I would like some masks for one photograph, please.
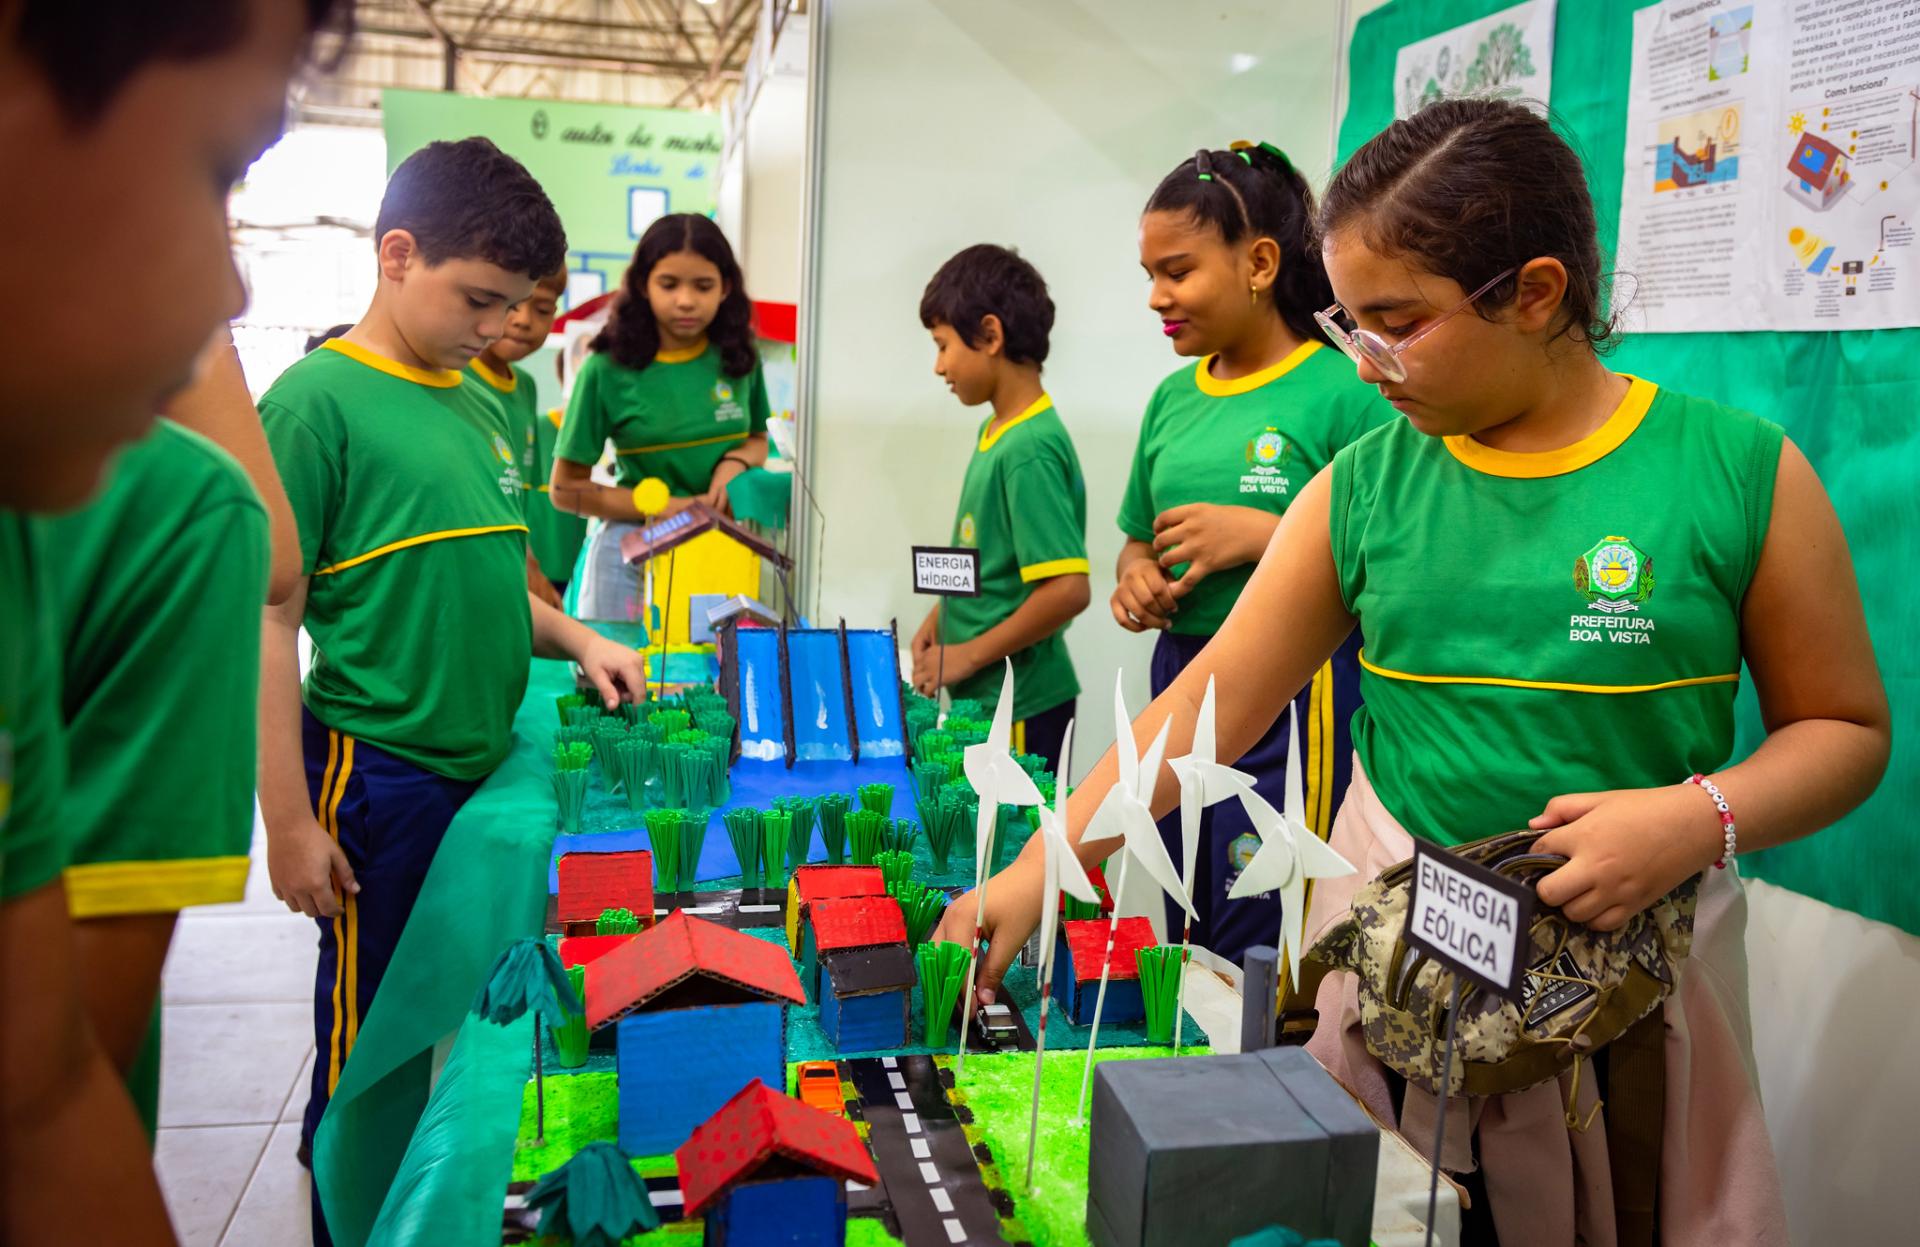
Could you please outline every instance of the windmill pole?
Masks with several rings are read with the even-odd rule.
[[[1039,969],[1041,977],[1041,994],[1038,1022],[1029,1134],[1029,1143],[1025,1183],[1027,1190],[1031,1192],[1037,1142],[1037,1129],[1050,990],[1050,976],[1053,960],[1051,949],[1043,949]],[[1057,892],[1053,903],[1058,904]]]
[[[998,792],[979,794],[980,803],[976,817],[976,841],[984,837],[986,845],[984,854],[976,843],[976,926],[970,950],[968,970],[962,1003],[961,1032],[955,1067],[956,1080],[963,1073],[969,1036],[968,1032],[975,1004],[974,993],[981,945],[985,939],[984,921],[985,901],[990,874],[982,866],[982,861],[991,860],[993,853],[993,837],[997,828]],[[981,828],[981,813],[988,809],[990,804],[995,813]]]
[[[1096,1047],[1105,994],[1107,990],[1125,880],[1132,852],[1123,848],[1121,864],[1116,874],[1112,895],[1114,909],[1109,924],[1109,928],[1086,1059],[1084,1068],[1082,1085],[1073,1124],[1078,1125],[1085,1119],[1087,1094],[1089,1090],[1094,1051]]]
[[[536,1146],[544,1146],[544,1110],[543,1057],[540,1032],[540,1016],[536,1010],[533,1021],[533,1053],[536,1076]]]
[[[1190,911],[1184,923],[1179,966],[1179,978],[1176,991],[1176,1014],[1173,1035],[1173,1056],[1178,1057],[1181,1042],[1184,1011],[1184,988],[1189,953],[1192,916]],[[1188,884],[1189,893],[1188,899],[1191,904],[1191,880]]]

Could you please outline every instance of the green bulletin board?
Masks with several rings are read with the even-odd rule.
[[[1741,859],[1744,872],[1920,935],[1920,831],[1911,815],[1920,802],[1920,665],[1906,646],[1920,628],[1920,578],[1914,575],[1920,529],[1920,329],[1831,332],[1641,335],[1626,339],[1608,361],[1621,371],[1751,410],[1779,423],[1815,466],[1833,499],[1848,538],[1894,719],[1894,751],[1889,771],[1875,795],[1843,823],[1812,838]],[[1605,253],[1613,254],[1623,174],[1633,12],[1649,0],[1562,0],[1558,7],[1550,105],[1557,123],[1586,161]],[[1394,62],[1399,47],[1502,10],[1513,0],[1394,0],[1359,21],[1350,52],[1350,101],[1338,135],[1341,160],[1394,120]],[[1749,753],[1763,736],[1750,684],[1745,684],[1737,758]]]
[[[711,214],[715,206],[715,178],[722,149],[721,121],[713,113],[539,100],[471,97],[452,93],[386,90],[381,97],[389,173],[406,156],[432,140],[485,136],[524,164],[545,189],[562,216],[569,240],[570,299],[577,301],[617,286],[645,224],[667,211]]]

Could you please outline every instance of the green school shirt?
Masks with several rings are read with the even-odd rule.
[[[979,550],[979,596],[942,598],[942,640],[949,645],[971,640],[1009,618],[1031,593],[1034,584],[1053,577],[1090,572],[1085,544],[1086,486],[1072,441],[1049,396],[1044,396],[991,434],[983,423],[964,478],[951,543]],[[1076,696],[1079,688],[1062,629],[1011,657],[1014,673],[1014,716],[1020,720],[1049,710]],[[997,662],[952,687],[953,697],[998,701],[1005,669]]]
[[[699,495],[708,488],[714,468],[725,453],[766,429],[769,411],[765,383],[758,361],[744,378],[725,375],[719,350],[710,344],[697,352],[660,352],[645,369],[631,369],[602,354],[591,354],[575,379],[568,410],[553,453],[574,463],[597,464],[606,441],[614,442],[616,479],[628,488],[649,477],[661,477],[675,497]]]
[[[298,524],[303,568],[310,577],[304,621],[316,650],[302,696],[319,721],[440,775],[470,781],[489,773],[509,751],[511,720],[524,691],[531,657],[531,619],[527,590],[521,461],[503,411],[484,385],[460,372],[414,369],[337,338],[290,367],[260,400],[263,423]]]
[[[475,374],[497,394],[511,423],[524,434],[514,444],[520,448],[522,482],[529,548],[545,577],[560,584],[570,580],[580,547],[584,541],[587,525],[586,518],[562,511],[551,505],[550,486],[553,452],[560,425],[560,411],[541,414],[537,409],[537,389],[533,378],[523,369],[511,365],[511,375],[504,382],[476,359],[471,366]]]
[[[1362,704],[1351,731],[1360,761],[1389,812],[1412,834],[1449,845],[1523,827],[1557,794],[1670,784],[1723,765],[1734,746],[1734,699],[1741,666],[1740,612],[1768,527],[1783,431],[1756,417],[1637,381],[1606,424],[1574,446],[1538,455],[1497,451],[1466,438],[1428,438],[1403,421],[1379,430],[1339,454],[1331,477],[1330,537],[1344,599],[1361,626]]]
[[[52,624],[51,583],[37,519],[12,511],[0,511],[0,696],[0,901],[22,896],[57,879],[65,862],[67,849],[64,833],[65,748],[58,720],[58,664]]]
[[[1145,412],[1118,518],[1119,527],[1131,539],[1152,543],[1155,517],[1174,506],[1197,503],[1252,507],[1281,515],[1304,484],[1330,463],[1338,450],[1398,415],[1372,388],[1360,382],[1350,361],[1338,351],[1311,340],[1268,369],[1231,381],[1219,381],[1208,371],[1211,355],[1172,374],[1159,385]],[[1181,600],[1171,622],[1172,632],[1209,636],[1220,627],[1253,572],[1253,563],[1210,573]],[[1175,578],[1186,573],[1187,563],[1169,569]]]
[[[148,436],[121,455],[108,488],[86,508],[45,523],[45,549],[60,570],[54,601],[63,654],[62,718],[68,739],[69,775],[64,813],[72,852],[65,874],[71,914],[78,918],[169,910],[240,899],[244,891],[253,823],[260,627],[269,560],[268,516],[243,468],[214,443],[163,418]]]

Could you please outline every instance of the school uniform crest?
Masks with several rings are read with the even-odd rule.
[[[977,530],[973,515],[970,512],[962,515],[958,527],[959,542],[963,545],[971,546],[976,543]]]
[[[1655,585],[1652,559],[1630,539],[1622,536],[1606,536],[1576,560],[1573,576],[1574,587],[1586,600],[1592,609],[1613,614],[1635,611],[1650,597]]]
[[[1273,427],[1269,427],[1249,442],[1246,452],[1246,462],[1264,467],[1277,468],[1283,465],[1289,456],[1290,448],[1285,438]]]

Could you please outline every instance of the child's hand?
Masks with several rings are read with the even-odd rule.
[[[1024,854],[989,880],[986,909],[979,929],[989,946],[976,974],[976,997],[979,1005],[993,1003],[1009,966],[1037,925],[1044,882],[1043,863]],[[953,899],[931,939],[958,943],[977,950],[975,922],[977,910],[977,892],[970,890]]]
[[[1600,930],[1615,930],[1687,879],[1711,866],[1721,856],[1724,835],[1712,800],[1696,786],[1681,784],[1658,788],[1572,794],[1556,797],[1528,825],[1534,829],[1553,829],[1536,841],[1536,851],[1569,857],[1568,863],[1538,881],[1536,892],[1542,902],[1559,908],[1568,918]]]
[[[1170,588],[1175,599],[1184,596],[1193,586],[1213,572],[1258,561],[1278,522],[1278,516],[1248,507],[1198,503],[1170,508],[1156,517],[1153,543],[1162,568],[1169,569],[1181,563],[1189,564],[1185,573]]]
[[[595,633],[574,659],[595,685],[607,709],[612,710],[622,702],[637,702],[643,697],[646,684],[646,668],[644,655],[629,646],[620,644]]]
[[[930,649],[936,642],[938,622],[938,607],[928,614],[911,639],[910,646],[910,654],[916,663],[920,655]]]
[[[701,500],[718,514],[731,516],[730,503],[727,487],[731,481],[746,471],[746,467],[736,459],[723,458],[715,466],[710,478],[710,483]]]
[[[1149,629],[1162,630],[1168,628],[1177,606],[1171,584],[1165,571],[1153,558],[1141,557],[1128,564],[1119,577],[1109,604],[1115,619],[1123,628],[1136,633]]]
[[[913,656],[913,686],[922,696],[935,697],[940,687],[954,685],[977,673],[984,665],[975,657],[973,647],[966,642],[942,646],[930,643],[926,648],[917,650]]]
[[[299,817],[271,828],[268,837],[268,872],[273,895],[293,911],[318,919],[331,918],[343,912],[342,897],[360,892],[354,873],[338,843],[322,828],[310,813],[303,812]]]

